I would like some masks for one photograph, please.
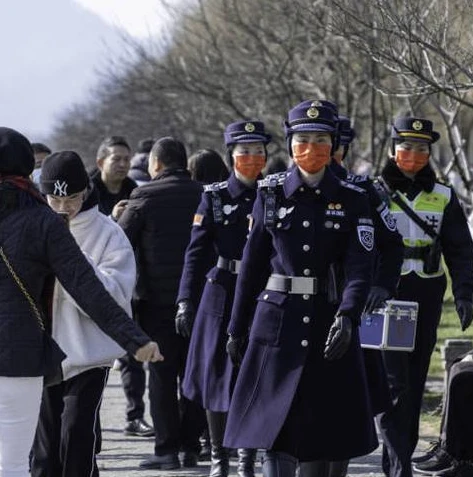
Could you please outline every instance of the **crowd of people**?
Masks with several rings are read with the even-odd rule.
[[[33,143],[13,129],[0,128],[0,357],[0,477],[79,477],[100,475],[95,459],[101,448],[100,405],[111,365],[119,366],[126,402],[123,433],[130,436],[155,437],[152,455],[140,463],[140,468],[168,470],[197,466],[208,445],[211,463],[209,477],[229,477],[232,450],[236,451],[238,477],[254,477],[256,452],[261,449],[263,477],[345,477],[351,458],[368,454],[379,446],[376,425],[383,441],[382,468],[387,477],[411,477],[415,471],[435,475],[473,477],[471,432],[457,430],[473,392],[471,356],[459,361],[449,381],[440,443],[423,457],[412,460],[418,441],[422,399],[446,287],[445,265],[452,279],[452,290],[462,330],[469,328],[473,318],[473,243],[465,216],[454,189],[438,181],[428,159],[439,136],[428,118],[402,117],[394,119],[388,158],[379,178],[355,175],[345,167],[355,133],[348,117],[340,115],[336,104],[326,100],[305,100],[290,110],[284,122],[288,163],[268,158],[271,135],[261,120],[245,120],[228,124],[223,132],[224,155],[207,148],[187,157],[185,145],[174,137],[141,140],[134,155],[125,136],[107,136],[98,148],[95,168],[88,172],[81,157],[74,151],[53,151],[43,144]],[[418,302],[417,329],[413,351],[362,348],[359,330],[362,316],[382,307],[388,299]],[[151,424],[144,419],[144,394],[148,384]],[[143,366],[148,361],[148,378]]]

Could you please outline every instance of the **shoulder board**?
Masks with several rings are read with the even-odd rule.
[[[258,188],[269,187],[274,187],[278,185],[282,185],[288,174],[288,173],[289,172],[285,171],[266,176],[264,179],[258,181]]]
[[[226,189],[228,186],[228,182],[226,181],[222,182],[217,182],[210,184],[204,186],[204,192],[218,192],[219,190]]]
[[[351,183],[341,180],[340,182],[343,187],[350,189],[359,193],[365,194],[366,192],[364,189]]]
[[[360,183],[369,182],[371,178],[367,175],[355,175],[357,174],[348,173],[345,179],[345,181],[353,184]]]

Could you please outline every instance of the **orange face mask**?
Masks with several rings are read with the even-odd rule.
[[[253,155],[246,154],[235,156],[235,162],[234,166],[236,171],[237,171],[244,177],[249,179],[254,180],[258,177],[265,165],[266,161],[265,156],[261,155]]]
[[[416,173],[422,169],[428,162],[429,158],[429,153],[413,151],[414,150],[409,150],[397,149],[395,157],[395,162],[401,171],[411,173]]]
[[[323,143],[303,143],[301,144],[295,144],[292,146],[294,162],[302,169],[309,174],[313,174],[319,171],[330,162],[331,145]]]

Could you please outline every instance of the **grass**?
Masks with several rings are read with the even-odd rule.
[[[437,343],[433,354],[432,354],[429,371],[429,379],[435,379],[442,380],[444,376],[444,369],[441,356],[441,348],[444,344],[446,339],[469,339],[473,340],[473,326],[464,332],[461,331],[460,322],[456,312],[451,289],[451,282],[449,278],[447,291],[445,297],[441,321],[438,330]],[[420,432],[421,436],[435,437],[439,434],[440,420],[440,414],[435,412],[441,402],[442,394],[437,392],[433,392],[425,391],[424,396],[423,409],[421,417],[421,421]]]

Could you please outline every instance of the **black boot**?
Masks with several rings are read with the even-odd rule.
[[[238,477],[254,477],[254,466],[256,454],[256,450],[244,448],[240,448],[238,451],[238,460],[237,473]]]
[[[334,461],[330,462],[330,468],[329,472],[328,477],[346,477],[348,469],[349,461],[350,460],[347,460],[343,461]]]
[[[262,473],[263,471],[263,477],[295,477],[297,459],[288,454],[280,452],[266,451],[263,460]]]
[[[319,461],[301,462],[299,465],[299,477],[329,477],[330,473],[330,462],[326,461],[318,460]]]
[[[209,429],[211,448],[211,465],[209,477],[228,477],[229,471],[229,456],[228,449],[223,447],[223,440],[225,429],[227,414],[225,413],[207,411],[206,412]]]

